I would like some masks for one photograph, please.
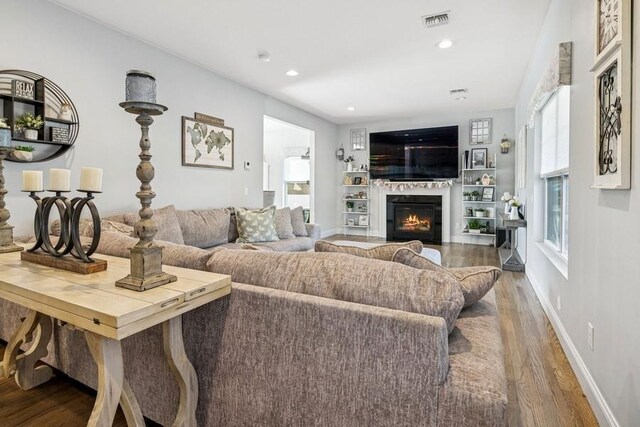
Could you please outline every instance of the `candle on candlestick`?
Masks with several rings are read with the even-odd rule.
[[[102,182],[103,170],[99,168],[84,167],[81,168],[81,172],[79,190],[87,192],[101,192],[102,188]]]
[[[145,71],[131,70],[127,72],[125,87],[125,96],[127,102],[139,102],[156,103],[156,84],[155,77],[151,74]]]
[[[49,180],[49,186],[48,190],[56,192],[66,192],[70,191],[70,177],[71,171],[67,169],[50,169]]]
[[[38,192],[43,191],[43,171],[38,171],[26,170],[22,172],[23,179],[22,190],[28,192]]]

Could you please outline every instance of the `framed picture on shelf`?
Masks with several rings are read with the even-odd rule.
[[[482,201],[486,201],[490,202],[494,201],[494,193],[495,187],[483,187],[482,196]]]
[[[472,169],[483,169],[487,168],[487,162],[488,152],[487,148],[475,148],[471,150]]]
[[[353,180],[353,184],[356,185],[362,185],[362,177],[354,177]]]
[[[234,170],[234,129],[230,127],[182,116],[182,166],[217,168]]]
[[[368,216],[366,215],[360,215],[358,219],[358,225],[363,226],[368,226]]]
[[[347,223],[346,225],[350,226],[354,226],[355,224],[355,219],[353,218],[349,218],[347,219]]]

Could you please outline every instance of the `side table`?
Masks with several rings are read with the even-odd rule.
[[[500,214],[504,226],[510,234],[510,249],[509,256],[503,261],[502,266],[503,270],[519,272],[525,272],[525,264],[520,259],[517,253],[517,247],[518,245],[516,232],[518,228],[526,228],[527,224],[526,220],[520,219],[509,219],[508,214]],[[502,251],[501,254],[501,259],[502,257]]]
[[[19,253],[0,254],[0,297],[29,309],[29,313],[8,343],[0,367],[0,378],[7,378],[13,375],[19,387],[28,390],[50,380],[53,370],[47,365],[35,366],[36,362],[47,355],[47,346],[52,334],[52,317],[83,331],[90,351],[98,368],[97,398],[87,426],[112,426],[118,404],[122,406],[128,426],[145,426],[144,419],[134,393],[125,379],[121,343],[122,339],[162,323],[164,352],[180,389],[180,403],[174,426],[196,426],[195,414],[198,397],[198,382],[196,373],[185,352],[182,331],[182,314],[229,294],[231,290],[231,277],[223,275],[166,266],[167,271],[177,276],[178,281],[143,292],[139,292],[116,287],[114,283],[128,271],[128,259],[100,255],[110,263],[107,271],[86,276],[40,266],[20,260]],[[31,347],[22,354],[18,354],[21,345],[32,342]]]

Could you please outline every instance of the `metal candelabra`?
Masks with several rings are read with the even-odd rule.
[[[55,257],[61,257],[69,254],[87,263],[93,263],[91,256],[97,248],[100,239],[101,231],[100,217],[97,209],[93,201],[95,192],[79,190],[79,192],[86,193],[86,197],[78,197],[71,199],[63,196],[63,192],[54,191],[55,195],[41,199],[36,192],[30,192],[29,196],[36,204],[36,211],[34,219],[34,231],[36,242],[29,252],[34,252],[40,249]],[[82,212],[85,207],[89,208],[93,224],[93,234],[92,241],[88,249],[84,250],[80,237],[80,220]],[[52,243],[49,233],[49,218],[54,205],[58,211],[60,218],[60,235],[56,245]]]
[[[4,199],[5,196],[8,192],[5,187],[5,181],[3,173],[4,167],[3,162],[6,158],[14,149],[9,147],[0,147],[0,253],[4,253],[22,251],[22,247],[15,244],[13,238],[13,227],[7,223],[7,222],[10,217],[10,213],[6,206]]]
[[[139,240],[135,246],[130,250],[130,257],[131,273],[126,277],[116,282],[116,286],[135,290],[142,291],[176,281],[178,277],[162,272],[162,248],[156,245],[153,240],[157,232],[157,224],[152,220],[153,214],[151,204],[155,195],[150,184],[154,177],[154,169],[151,161],[149,129],[153,122],[152,116],[162,115],[167,109],[166,107],[155,103],[131,101],[118,104],[126,111],[137,116],[136,121],[141,129],[140,147],[141,151],[139,155],[140,161],[135,173],[141,184],[140,189],[135,196],[140,200],[141,206],[139,213],[141,219],[134,225],[134,234]]]

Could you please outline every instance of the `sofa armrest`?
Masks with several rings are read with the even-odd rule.
[[[199,407],[207,413],[197,420],[204,425],[224,425],[230,423],[238,425],[347,425],[357,417],[359,425],[435,425],[438,387],[445,380],[448,370],[448,340],[446,322],[440,318],[249,285],[234,283],[229,299],[215,302],[185,315],[184,329],[188,354],[198,372],[201,395]]]
[[[321,226],[318,224],[314,224],[306,223],[305,225],[308,235],[314,242],[319,239],[320,239],[321,235]]]

